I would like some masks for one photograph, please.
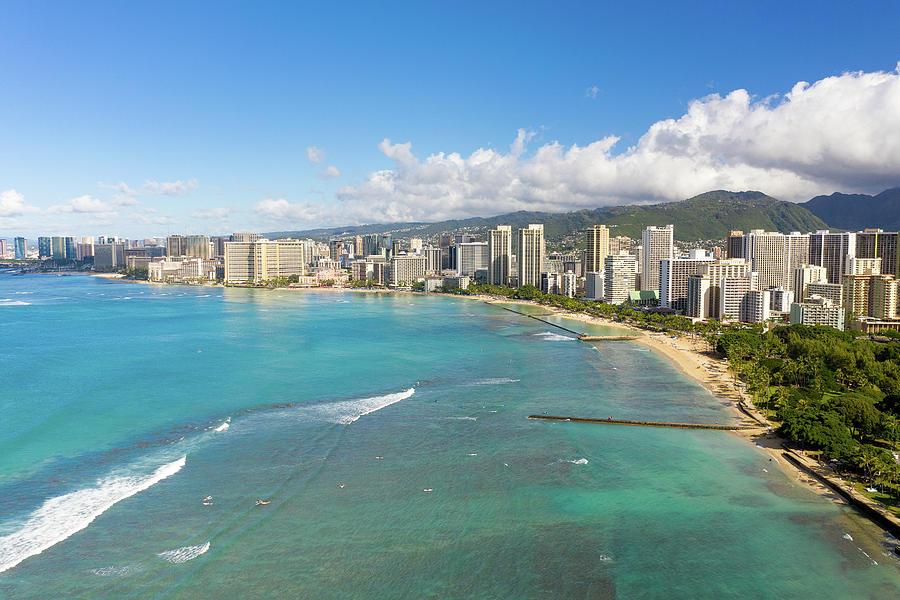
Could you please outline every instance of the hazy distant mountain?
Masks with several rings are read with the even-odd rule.
[[[646,226],[674,224],[676,239],[687,241],[725,238],[729,229],[764,229],[770,231],[810,231],[827,227],[825,222],[800,205],[775,199],[757,191],[733,192],[719,190],[705,193],[683,201],[642,206],[636,205],[620,206],[563,213],[554,213],[522,211],[486,218],[481,217],[424,224],[418,223],[402,223],[356,226],[300,231],[287,231],[269,235],[327,238],[333,236],[347,236],[366,233],[398,232],[401,237],[425,236],[462,229],[478,232],[502,224],[512,225],[514,229],[532,223],[543,223],[547,239],[559,239],[573,235],[591,225],[606,224],[612,228],[611,235],[624,235],[639,239],[641,230]]]
[[[800,205],[806,208],[833,227],[853,231],[871,227],[877,227],[889,231],[900,231],[900,187],[886,190],[877,195],[834,193],[828,196],[818,196]]]

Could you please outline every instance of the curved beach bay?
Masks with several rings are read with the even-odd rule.
[[[534,413],[713,423],[734,417],[707,392],[643,346],[629,342],[581,343],[552,326],[479,302],[431,296],[273,291],[124,284],[85,277],[0,276],[0,326],[4,389],[0,401],[0,597],[16,598],[66,597],[555,598],[880,598],[900,596],[900,570],[876,532],[862,526],[852,513],[802,488],[769,463],[767,455],[730,433],[604,426],[527,420]]]

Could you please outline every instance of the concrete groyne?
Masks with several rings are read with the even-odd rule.
[[[583,423],[636,426],[689,429],[732,431],[746,429],[746,427],[734,425],[704,424],[633,420],[606,418],[607,419],[579,417],[569,417],[545,415],[528,415],[529,419],[560,421],[567,421]]]

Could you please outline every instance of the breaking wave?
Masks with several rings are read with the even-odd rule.
[[[415,387],[401,392],[369,398],[337,402],[310,407],[315,415],[333,423],[348,425],[356,421],[361,417],[411,397],[415,392]]]
[[[28,558],[38,554],[85,528],[97,517],[120,501],[140,492],[176,473],[185,465],[186,455],[162,466],[146,476],[114,476],[98,481],[97,486],[80,490],[46,500],[42,506],[29,515],[23,525],[13,533],[0,538],[0,572],[8,570]]]
[[[197,557],[207,552],[210,547],[210,542],[208,541],[203,544],[192,546],[186,546],[156,554],[160,557],[171,563],[176,564],[184,563]]]
[[[7,299],[0,299],[0,306],[27,306],[31,305],[31,303],[19,300]]]
[[[550,341],[574,341],[576,338],[571,337],[554,333],[555,332],[547,332],[535,333],[534,336]]]
[[[489,378],[474,382],[470,385],[498,385],[502,384],[519,382],[519,379],[505,378]]]

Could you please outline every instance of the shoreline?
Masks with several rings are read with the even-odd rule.
[[[849,487],[840,477],[828,472],[816,461],[799,452],[786,449],[786,441],[777,435],[768,420],[756,410],[724,358],[718,358],[705,354],[709,349],[705,341],[673,333],[649,332],[632,325],[601,317],[571,312],[525,300],[498,298],[487,296],[463,296],[493,304],[525,304],[539,307],[561,318],[593,325],[620,328],[638,336],[632,341],[666,358],[675,369],[708,391],[712,397],[723,402],[742,429],[729,433],[745,440],[761,451],[791,480],[801,487],[842,506],[854,508],[856,516],[860,517],[877,532],[895,535],[900,521],[877,504]],[[873,536],[868,545],[884,551],[884,540],[876,541]]]
[[[306,287],[254,288],[243,289],[266,289],[296,292],[355,292],[369,294],[416,294],[473,300],[491,304],[529,305],[567,320],[628,331],[637,337],[632,341],[665,358],[679,372],[702,387],[727,408],[736,424],[743,428],[730,433],[744,439],[766,454],[788,478],[803,488],[842,506],[853,506],[857,515],[880,532],[892,533],[874,516],[866,513],[867,507],[900,527],[900,521],[874,502],[852,489],[846,489],[840,477],[826,472],[815,460],[787,449],[785,440],[777,436],[768,420],[757,411],[730,368],[726,359],[708,355],[709,349],[704,340],[692,338],[676,332],[651,332],[629,324],[602,317],[577,313],[527,300],[481,295],[428,294],[421,292],[377,288],[323,287]],[[90,274],[114,282],[129,282],[164,285],[187,285],[126,279],[120,274]],[[842,488],[838,494],[833,490],[838,487]]]

